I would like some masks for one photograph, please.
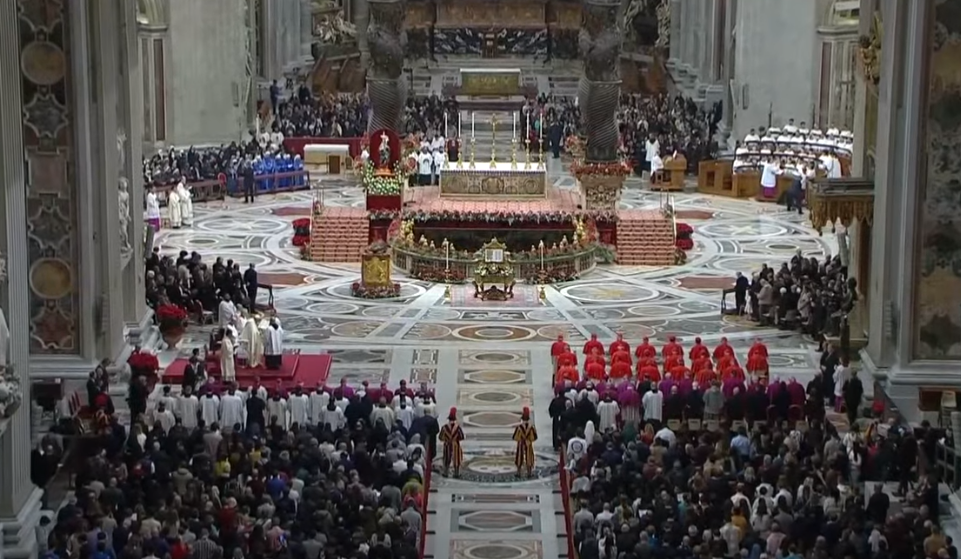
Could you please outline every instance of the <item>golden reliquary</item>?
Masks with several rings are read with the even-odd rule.
[[[515,275],[513,263],[505,245],[495,238],[480,249],[479,254],[482,258],[474,271],[475,298],[480,298],[485,301],[489,300],[496,301],[504,301],[513,297],[513,288],[515,284]]]
[[[389,253],[378,254],[372,253],[368,253],[363,255],[361,275],[362,282],[365,286],[376,287],[388,286],[391,285],[391,262]]]

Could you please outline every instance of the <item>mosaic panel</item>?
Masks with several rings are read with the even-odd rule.
[[[525,533],[537,531],[540,527],[539,513],[535,511],[493,510],[460,510],[454,509],[451,515],[451,532],[496,532]]]
[[[415,349],[413,352],[413,365],[436,365],[438,361],[438,350],[434,349]]]
[[[390,373],[390,369],[345,367],[337,366],[332,366],[329,377],[328,384],[333,386],[339,383],[341,379],[347,379],[348,383],[353,386],[360,386],[364,381],[368,382],[370,386],[379,386],[380,383],[389,381]]]
[[[540,540],[519,540],[501,541],[494,543],[482,540],[451,539],[449,557],[453,559],[541,559],[543,550]]]
[[[469,407],[499,407],[503,406],[522,407],[533,407],[533,393],[531,388],[524,388],[499,386],[488,388],[459,388],[457,392],[457,405]]]
[[[80,310],[78,289],[80,269],[78,265],[78,198],[75,172],[74,115],[71,110],[75,102],[70,70],[70,45],[71,29],[67,2],[48,2],[44,0],[19,0],[20,36],[20,79],[23,108],[22,131],[27,167],[26,201],[28,252],[31,265],[28,278],[30,290],[30,352],[38,354],[76,354],[79,350],[79,328]]]
[[[540,502],[540,496],[537,494],[516,494],[494,493],[472,494],[462,494],[456,493],[451,495],[451,503],[458,503],[487,504],[536,504]]]
[[[961,140],[961,30],[956,22],[961,9],[961,0],[944,0],[934,4],[933,33],[926,34],[931,46],[924,130],[925,135],[922,153],[927,155],[927,162],[920,167],[927,172],[922,179],[917,232],[921,249],[917,265],[914,353],[918,359],[961,359],[961,216],[961,198],[957,195],[961,180],[961,161],[956,156]]]
[[[458,479],[471,482],[496,484],[501,483],[514,483],[527,480],[526,476],[518,478],[514,461],[513,448],[509,449],[496,449],[480,451],[465,451],[465,457]],[[557,473],[558,464],[555,455],[535,451],[535,465],[531,479],[546,478]],[[434,473],[443,477],[442,459],[435,459],[434,464]]]
[[[333,364],[389,364],[391,357],[391,350],[387,349],[331,349],[327,351],[331,355]]]
[[[458,409],[458,414],[464,427],[512,429],[521,423],[521,408],[524,406],[519,406],[517,411],[480,409]],[[531,413],[533,422],[533,412]]]
[[[528,351],[474,350],[461,350],[459,357],[461,365],[507,366],[530,365],[530,355]]]
[[[459,382],[465,384],[479,384],[483,385],[490,384],[494,385],[515,384],[530,384],[530,372],[528,371],[513,369],[481,369],[477,370],[461,370],[459,374]]]
[[[410,382],[418,384],[424,382],[431,384],[437,383],[437,369],[432,367],[416,367],[411,369]]]

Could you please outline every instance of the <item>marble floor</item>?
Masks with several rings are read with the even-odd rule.
[[[833,233],[818,234],[804,218],[772,205],[692,194],[675,195],[679,220],[694,226],[695,247],[684,266],[665,268],[604,266],[578,281],[546,288],[546,301],[540,302],[533,287],[523,286],[512,303],[479,303],[456,286],[447,300],[442,286],[396,276],[403,289],[398,299],[374,301],[351,299],[350,284],[359,279],[359,265],[305,263],[291,244],[291,220],[309,215],[312,198],[322,196],[325,204],[363,207],[363,191],[346,179],[318,181],[313,192],[265,196],[249,206],[233,200],[195,208],[196,218],[193,228],[162,231],[157,240],[165,253],[194,249],[211,261],[218,256],[256,265],[262,282],[275,285],[275,303],[290,346],[311,352],[327,351],[335,355],[331,380],[426,381],[436,385],[439,411],[457,405],[467,437],[465,466],[458,480],[434,474],[429,508],[427,554],[435,559],[533,559],[566,556],[565,531],[557,477],[557,459],[550,446],[550,342],[563,332],[577,349],[592,333],[609,342],[620,331],[634,344],[644,335],[661,340],[677,335],[688,346],[696,335],[712,346],[725,335],[743,357],[754,338],[762,338],[771,350],[772,374],[807,382],[817,365],[811,342],[796,334],[758,327],[744,321],[721,316],[721,288],[730,285],[737,270],[749,275],[763,264],[778,265],[799,250],[820,258],[837,250]],[[536,478],[519,481],[514,475],[510,436],[524,406],[530,406],[539,435]],[[660,196],[640,189],[639,181],[630,180],[621,204],[626,208],[657,208]],[[552,160],[549,176],[558,188],[576,188],[575,181]],[[204,344],[206,333],[192,328],[180,351]]]

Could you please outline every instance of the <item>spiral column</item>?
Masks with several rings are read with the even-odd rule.
[[[368,124],[368,132],[382,129],[388,129],[398,133],[402,132],[402,116],[406,102],[407,88],[402,76],[407,38],[404,24],[406,12],[406,0],[367,0],[369,18],[366,36],[369,53],[369,65],[367,75],[367,91],[371,106],[371,112]]]

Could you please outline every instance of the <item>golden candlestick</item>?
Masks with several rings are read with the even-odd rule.
[[[469,162],[468,169],[475,169],[475,139],[473,134],[470,139],[470,151],[469,158],[470,156]]]
[[[517,170],[518,166],[517,164],[516,139],[512,138],[511,143],[511,170]]]
[[[525,165],[524,170],[531,170],[531,164],[530,155],[531,157],[530,148],[530,138],[528,137],[525,141],[526,145],[526,149],[525,151],[526,155],[525,160]]]
[[[490,162],[492,166],[496,164],[496,126],[497,122],[496,115],[492,114],[491,118],[490,123],[492,127],[492,137],[491,158]]]
[[[443,169],[448,169],[450,168],[449,159],[449,155],[446,148],[445,148],[443,153],[444,157]]]
[[[544,153],[543,149],[544,147],[543,136],[543,132],[539,139],[539,155],[538,169],[545,169]]]
[[[457,142],[458,154],[458,159],[456,163],[456,169],[463,169],[463,162],[464,156],[462,143],[459,136],[455,141]]]

